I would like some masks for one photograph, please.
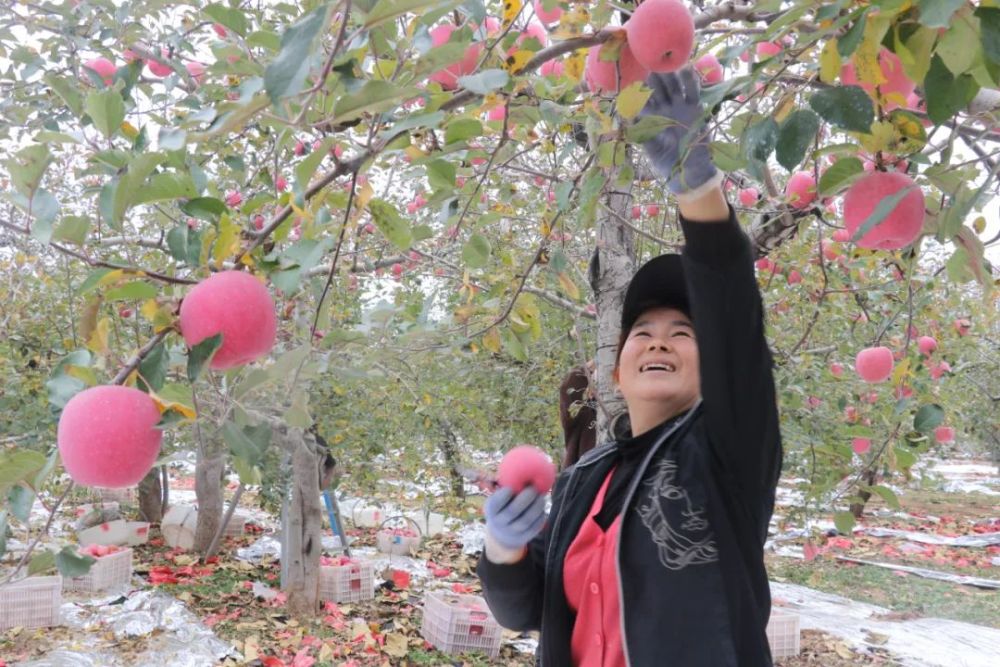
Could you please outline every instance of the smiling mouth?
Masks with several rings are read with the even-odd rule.
[[[657,363],[648,363],[641,366],[639,370],[642,373],[653,371],[668,372],[676,372],[676,367],[672,364],[655,362]]]

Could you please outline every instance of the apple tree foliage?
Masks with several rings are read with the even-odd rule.
[[[3,285],[0,406],[16,397],[18,419],[0,422],[20,439],[2,441],[4,460],[51,444],[59,407],[85,386],[118,380],[153,394],[180,450],[204,436],[224,442],[244,483],[262,483],[282,461],[239,438],[267,412],[303,428],[314,425],[359,479],[372,481],[389,464],[411,471],[442,463],[449,437],[464,464],[520,441],[547,443],[558,456],[557,386],[567,369],[592,357],[598,328],[614,324],[595,309],[587,275],[600,225],[635,239],[636,262],[674,247],[681,240],[672,201],[643,163],[638,144],[659,129],[656,119],[636,119],[650,91],[635,83],[616,97],[595,97],[582,83],[586,49],[607,42],[610,58],[619,46],[620,12],[609,2],[568,4],[545,44],[521,33],[533,19],[531,3],[472,0],[363,0],[290,3],[46,0],[10,6],[0,26],[0,138],[4,145],[0,261],[13,278]],[[723,83],[705,88],[716,163],[730,174],[728,190],[756,186],[763,198],[737,212],[774,269],[759,270],[775,357],[789,470],[806,481],[808,507],[849,523],[845,508],[872,493],[897,502],[887,482],[909,474],[921,455],[934,451],[933,427],[950,423],[970,443],[996,438],[996,270],[988,259],[985,211],[996,190],[1000,162],[996,88],[1000,73],[999,3],[880,0],[709,2],[696,13],[697,54],[715,53],[726,69]],[[268,360],[223,374],[205,371],[206,349],[187,350],[175,327],[178,305],[189,286],[216,270],[237,267],[264,275],[277,296],[279,342]],[[906,168],[928,198],[922,239],[901,251],[868,251],[830,238],[842,226],[840,197],[864,172],[865,159],[876,169]],[[842,84],[843,66],[853,64],[860,85],[882,85],[879,50],[894,52],[920,95],[911,101]],[[852,373],[855,352],[872,344],[890,345],[899,357],[891,380],[868,387]],[[783,185],[794,170],[813,173],[820,198],[804,209],[789,208]],[[427,77],[461,60],[472,47],[477,65],[448,90]],[[0,477],[0,489],[35,487],[36,462]],[[433,48],[430,29],[446,21],[458,26],[448,43]],[[928,360],[915,349],[916,335],[935,335],[939,350]],[[850,449],[851,437],[870,437],[874,446],[860,457]],[[106,80],[88,64],[105,57],[116,69]],[[777,55],[756,55],[762,41],[781,45]],[[543,76],[540,67],[557,59],[563,71]],[[945,360],[952,370],[930,375]]]

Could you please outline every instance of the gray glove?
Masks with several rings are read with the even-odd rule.
[[[505,550],[519,553],[527,543],[541,531],[546,519],[545,509],[546,505],[545,498],[532,487],[528,486],[515,495],[512,489],[505,487],[498,488],[487,500],[484,508],[486,519],[487,536]]]
[[[674,194],[682,194],[696,189],[717,178],[719,173],[712,161],[703,119],[698,76],[692,67],[688,66],[675,73],[653,73],[645,82],[654,92],[639,115],[644,116],[659,116],[674,120],[677,124],[666,128],[653,138],[642,144],[653,166],[668,182],[668,186]]]

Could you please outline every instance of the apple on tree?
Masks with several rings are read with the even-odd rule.
[[[84,66],[98,75],[107,86],[111,84],[116,71],[116,67],[113,62],[103,57],[97,57],[85,62]]]
[[[137,484],[151,469],[159,453],[163,432],[155,427],[160,420],[160,411],[151,397],[138,389],[116,385],[103,385],[89,388],[73,396],[62,410],[57,429],[57,442],[61,458],[66,471],[75,482],[83,486],[111,488],[122,488]]]
[[[858,246],[871,249],[899,249],[912,243],[922,232],[925,215],[925,201],[923,192],[908,175],[897,172],[886,172],[876,171],[860,179],[851,186],[844,197],[844,219],[849,235],[854,236],[883,200],[896,195],[905,189],[906,192],[891,211],[858,240]]]
[[[879,51],[878,62],[882,77],[884,81],[877,85],[867,81],[861,81],[853,61],[844,65],[841,71],[841,80],[844,85],[859,86],[874,98],[881,97],[885,102],[883,107],[886,112],[907,105],[907,100],[914,91],[915,83],[906,76],[900,57],[885,47]]]
[[[637,81],[644,81],[648,74],[648,70],[638,62],[632,52],[627,42],[621,45],[618,61],[600,61],[600,52],[604,48],[601,44],[590,48],[586,59],[585,72],[585,79],[591,92],[600,93],[616,93]]]
[[[923,356],[928,357],[937,349],[937,342],[932,336],[922,336],[918,338],[918,349]]]
[[[788,180],[785,193],[788,204],[794,208],[800,209],[804,209],[810,206],[815,200],[817,196],[816,182],[812,173],[805,171],[800,171],[793,174]]]
[[[180,309],[180,328],[186,343],[191,347],[216,334],[223,334],[222,344],[210,362],[211,369],[223,370],[246,364],[270,352],[276,340],[277,324],[274,301],[262,282],[249,273],[231,270],[217,273],[197,284],[183,300]]]
[[[644,0],[635,10],[624,26],[631,51],[640,65],[652,72],[673,72],[687,64],[693,50],[694,42],[694,21],[686,5],[678,0]]]
[[[544,24],[548,25],[559,22],[563,12],[560,0],[533,0],[533,6],[536,17]],[[544,6],[546,4],[553,8],[547,11]]]
[[[461,60],[432,74],[429,79],[438,83],[446,90],[452,90],[456,88],[458,78],[475,72],[482,49],[482,44],[477,42],[467,48]],[[430,35],[433,47],[440,47],[449,42],[453,33],[457,29],[455,25],[450,23],[444,23],[430,30]]]
[[[891,376],[894,365],[893,353],[890,348],[883,346],[864,348],[856,355],[855,367],[857,374],[865,381],[871,383],[883,382]]]

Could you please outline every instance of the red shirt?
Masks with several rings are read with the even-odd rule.
[[[572,663],[577,667],[625,667],[626,663],[622,644],[619,594],[615,554],[621,520],[621,516],[616,517],[605,533],[593,517],[600,512],[613,471],[612,469],[603,483],[588,514],[575,538],[569,547],[564,560],[564,587],[569,605],[576,615],[571,641]]]

